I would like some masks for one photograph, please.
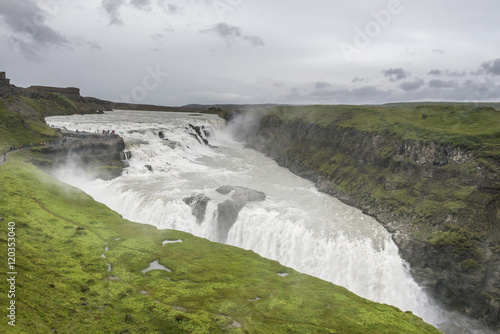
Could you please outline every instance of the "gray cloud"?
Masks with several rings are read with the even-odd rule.
[[[303,97],[300,91],[297,87],[294,87],[290,89],[288,95],[287,93],[284,97],[285,100],[294,101],[303,99]]]
[[[101,49],[101,46],[99,42],[95,41],[88,41],[82,37],[81,36],[73,39],[74,44],[80,46],[86,46],[91,50],[96,51]]]
[[[364,82],[370,81],[369,80],[368,78],[364,78],[354,77],[356,78],[352,79],[351,83]]]
[[[454,88],[458,87],[458,83],[457,85],[456,81],[446,81],[438,79],[432,79],[434,80],[430,80],[428,84],[430,88],[438,89],[445,88]]]
[[[162,43],[165,36],[164,35],[159,33],[154,33],[156,34],[151,34],[150,37],[155,41],[159,43]]]
[[[421,78],[417,78],[412,81],[407,81],[402,83],[397,87],[405,91],[411,91],[419,89],[424,83],[424,80],[420,79]]]
[[[445,53],[443,50],[435,48],[435,49],[432,50],[433,53],[438,53],[436,54],[444,55]]]
[[[0,1],[0,17],[11,32],[7,37],[12,46],[18,50],[27,60],[41,60],[40,50],[47,49],[53,47],[69,46],[69,40],[64,36],[47,25],[46,22],[48,14],[42,9],[32,0],[24,1]]]
[[[500,75],[500,58],[497,59],[492,61],[486,62],[484,62],[481,66],[487,74],[498,75]]]
[[[303,93],[308,89],[305,87],[291,89],[287,95],[283,97],[285,102],[290,103],[347,103],[351,104],[382,103],[404,101],[475,101],[479,102],[497,99],[500,97],[500,86],[493,81],[479,82],[468,80],[461,84],[454,81],[448,81],[436,79],[427,83],[419,78],[414,79],[416,80],[404,82],[399,85],[400,90],[382,89],[374,85],[368,85],[358,88],[343,88],[315,89],[307,93]]]
[[[123,21],[121,21],[119,13],[120,8],[125,4],[125,0],[102,0],[102,5],[107,14],[108,14],[110,19],[109,24],[112,25],[123,25]]]
[[[180,13],[182,10],[180,6],[174,4],[168,3],[165,8],[169,13],[174,14]]]
[[[326,82],[319,81],[315,83],[315,89],[320,90],[322,90],[330,88],[331,86],[330,84]]]
[[[358,88],[356,88],[352,90],[352,94],[357,100],[361,99],[369,101],[378,101],[381,99],[387,99],[390,92],[391,91],[382,90],[372,85],[367,85],[369,86],[365,86]]]
[[[217,23],[211,29],[200,31],[206,33],[213,33],[225,39],[228,45],[232,45],[235,41],[240,40],[244,40],[249,42],[255,46],[262,46],[266,43],[258,36],[254,36],[243,34],[242,28],[235,26],[229,25],[225,23]]]
[[[92,51],[93,50],[99,50],[101,49],[101,45],[97,42],[93,41],[87,41],[86,43]]]
[[[439,76],[443,74],[443,71],[439,70],[432,70],[427,74],[430,75]]]
[[[453,71],[453,72],[449,70],[441,71],[443,70],[434,69],[436,70],[432,70],[427,74],[430,75],[439,76],[443,75],[451,77],[464,77],[468,74],[464,71],[461,72],[457,71]]]
[[[447,70],[445,73],[447,75],[451,77],[464,77],[466,76],[466,72],[465,71],[459,72],[460,71],[455,71],[451,72]]]
[[[367,85],[357,88],[349,89],[345,88],[331,89],[317,89],[304,96],[300,94],[297,88],[292,89],[290,93],[284,98],[297,100],[302,99],[302,101],[307,100],[314,103],[320,102],[337,103],[360,103],[361,100],[364,103],[386,103],[392,94],[392,90],[383,90],[371,85]]]
[[[393,68],[391,69],[383,70],[381,71],[387,79],[388,77],[390,81],[398,81],[406,78],[410,75],[401,68]]]
[[[138,9],[145,10],[151,10],[151,0],[131,0],[130,3],[132,6]]]
[[[255,35],[253,36],[252,36],[247,35],[243,36],[243,39],[251,43],[252,45],[257,46],[264,46],[265,44],[265,43],[261,37]]]

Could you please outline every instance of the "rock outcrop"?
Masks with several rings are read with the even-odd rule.
[[[123,158],[123,154],[125,147],[123,137],[115,136],[88,135],[84,137],[74,134],[66,133],[62,139],[52,145],[40,147],[38,155],[33,155],[32,161],[34,164],[46,169],[51,169],[63,166],[67,166],[86,170],[88,174],[103,179],[110,179],[119,176],[122,172],[125,166]]]
[[[203,194],[194,194],[189,197],[183,199],[183,201],[191,207],[191,211],[194,217],[195,216],[196,217],[198,224],[200,224],[204,221],[207,205],[210,200],[210,198]]]
[[[225,242],[229,231],[236,221],[239,213],[247,203],[258,201],[264,201],[266,197],[264,193],[253,189],[243,187],[224,185],[215,190],[223,195],[231,194],[231,198],[226,200],[223,202],[218,204],[217,231],[218,240],[221,242]]]
[[[204,129],[198,126],[195,126],[189,123],[188,122],[188,127],[187,129],[194,138],[197,139],[200,144],[210,145],[207,139],[205,137],[209,134]]]
[[[5,72],[0,72],[0,97],[10,97],[11,95],[19,93],[20,89],[19,89],[15,86],[11,84],[10,83],[10,79],[7,78]]]

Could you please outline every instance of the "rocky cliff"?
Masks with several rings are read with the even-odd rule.
[[[295,173],[315,182],[319,189],[361,209],[366,213],[375,217],[391,232],[403,258],[410,264],[414,278],[447,308],[460,311],[499,329],[500,324],[500,191],[498,150],[500,137],[495,126],[500,124],[500,113],[492,108],[426,106],[407,109],[376,107],[319,107],[278,107],[262,113],[259,120],[248,123],[246,139],[250,146],[267,154]],[[484,124],[474,120],[488,120]],[[451,118],[455,113],[461,117]],[[475,127],[473,135],[469,129]]]
[[[39,147],[32,155],[32,163],[45,169],[54,170],[62,166],[73,168],[76,170],[85,170],[86,174],[103,179],[111,179],[120,175],[125,166],[124,155],[125,144],[123,138],[116,136],[108,136],[92,134],[83,137],[70,133],[65,133],[63,138],[52,145]]]

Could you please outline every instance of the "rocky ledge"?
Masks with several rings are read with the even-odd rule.
[[[106,179],[110,179],[119,176],[125,166],[126,155],[124,154],[125,144],[123,138],[116,135],[88,134],[82,133],[76,133],[65,131],[61,139],[48,145],[39,147],[38,154],[34,154],[32,159],[34,164],[46,169],[51,169],[63,166],[68,166],[75,169],[79,168],[84,170],[89,174],[97,178]]]

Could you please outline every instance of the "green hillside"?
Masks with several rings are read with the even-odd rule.
[[[477,149],[482,156],[500,158],[500,111],[490,106],[479,106],[467,104],[415,104],[372,106],[298,106],[289,107],[285,106],[273,108],[269,115],[274,115],[285,121],[298,120],[298,119],[325,127],[334,124],[342,128],[351,128],[367,132],[374,131],[387,133],[396,135],[400,140],[432,140],[444,144],[449,144],[470,149]]]

